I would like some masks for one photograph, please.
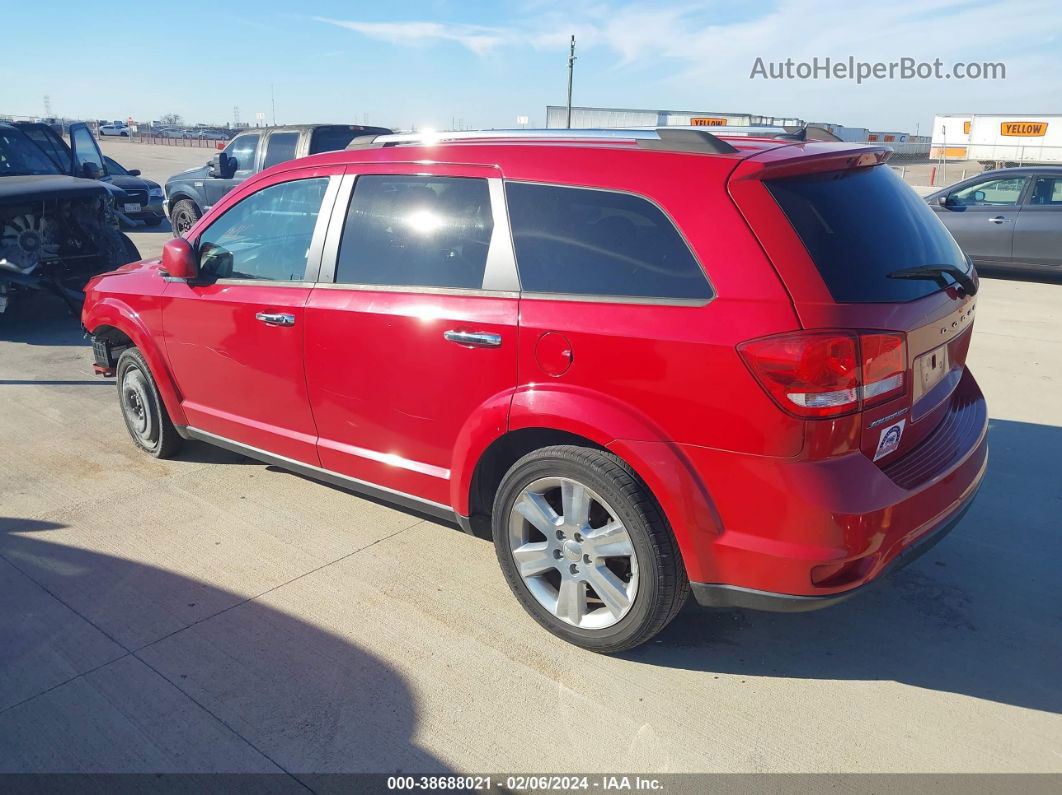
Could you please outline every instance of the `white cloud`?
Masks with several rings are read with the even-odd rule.
[[[324,21],[372,38],[406,46],[453,42],[483,57],[525,50],[564,52],[570,33],[577,36],[584,82],[591,62],[601,82],[597,90],[622,103],[663,102],[670,96],[683,105],[799,115],[805,118],[843,113],[867,118],[901,116],[912,118],[964,108],[978,110],[1011,102],[1042,112],[1062,100],[1056,69],[1045,63],[1062,24],[1062,6],[1055,0],[921,0],[918,4],[848,0],[842,5],[789,0],[735,7],[730,0],[659,2],[604,0],[591,3],[572,3],[568,0],[528,0],[521,11],[497,25],[470,25],[430,21],[374,23],[328,19]],[[796,62],[826,57],[889,62],[905,57],[929,61],[939,57],[947,66],[956,61],[1004,61],[1008,66],[1007,81],[912,81],[863,84],[832,80],[796,81],[748,80],[757,56],[768,62],[793,58]],[[612,70],[622,70],[623,86],[608,88],[604,76]],[[657,77],[653,85],[641,85],[635,76],[640,69]],[[659,80],[662,65],[669,75]]]
[[[459,24],[451,24],[427,21],[397,22],[360,22],[316,17],[315,20],[351,30],[368,37],[399,45],[420,45],[442,41],[455,42],[480,55],[487,54],[503,44],[511,44],[519,38],[514,31],[499,27]]]

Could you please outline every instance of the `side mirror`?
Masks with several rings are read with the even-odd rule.
[[[140,176],[142,172],[141,171],[140,169],[131,169],[127,171],[129,175],[135,177]]]
[[[95,163],[87,162],[82,164],[82,176],[87,179],[91,179],[95,180],[99,179],[103,176],[103,172]]]
[[[198,265],[193,247],[188,241],[182,238],[174,238],[164,243],[161,259],[162,268],[170,277],[182,279],[194,279],[198,274]]]
[[[939,206],[944,207],[948,206],[949,200],[949,196],[946,194],[937,198],[936,202]]]
[[[226,179],[231,179],[235,171],[236,160],[223,151],[217,153],[210,162],[209,173],[211,177]]]
[[[975,202],[979,204],[985,202],[986,195],[984,191],[980,190],[974,192],[973,199],[974,197]]]

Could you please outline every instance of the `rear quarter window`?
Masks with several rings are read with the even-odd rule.
[[[707,299],[713,295],[705,274],[671,220],[654,204],[639,196],[611,191],[508,181],[506,194],[522,290],[529,292],[626,298]]]
[[[905,302],[923,297],[943,289],[933,280],[893,279],[888,274],[908,268],[949,264],[967,271],[968,265],[962,251],[929,206],[885,165],[868,168],[768,180],[764,183],[806,247],[832,297],[839,302]]]

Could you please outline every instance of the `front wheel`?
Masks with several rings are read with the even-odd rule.
[[[157,458],[171,458],[179,449],[182,441],[169,417],[144,358],[137,348],[128,348],[119,356],[116,371],[118,389],[123,419],[134,442],[140,449]]]
[[[524,608],[546,629],[565,640],[594,652],[613,653],[632,648],[652,638],[676,616],[688,597],[689,584],[673,534],[651,494],[626,463],[606,451],[570,446],[554,446],[535,451],[518,460],[505,476],[496,495],[492,517],[496,553],[509,586]]]
[[[186,199],[175,202],[170,211],[170,218],[174,237],[180,237],[187,233],[196,222],[202,215],[193,201]]]

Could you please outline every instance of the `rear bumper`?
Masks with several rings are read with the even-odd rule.
[[[987,406],[973,376],[966,370],[952,397],[948,414],[918,447],[898,461],[881,468],[860,451],[814,461],[773,458],[684,446],[687,457],[713,499],[718,516],[718,530],[701,530],[702,525],[686,525],[699,530],[679,535],[684,561],[699,602],[709,605],[757,607],[761,609],[806,610],[840,601],[909,559],[922,545],[942,538],[962,516],[978,490],[988,464]]]
[[[696,602],[703,607],[738,608],[776,612],[804,612],[832,606],[872,587],[884,577],[895,572],[909,564],[927,552],[951,532],[966,514],[976,495],[976,489],[956,510],[899,552],[892,559],[872,580],[854,588],[826,595],[809,595],[778,593],[731,585],[707,583],[691,583],[691,589]]]

